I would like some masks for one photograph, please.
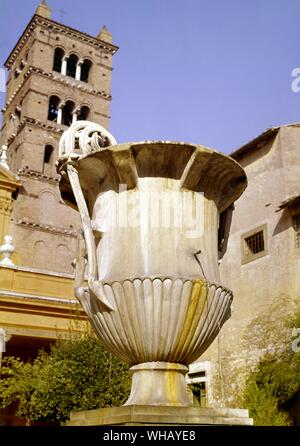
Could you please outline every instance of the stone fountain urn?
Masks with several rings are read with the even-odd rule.
[[[61,194],[66,204],[80,211],[83,238],[80,243],[75,276],[75,293],[103,345],[120,359],[130,364],[132,375],[132,386],[127,405],[174,406],[190,406],[185,381],[188,365],[200,357],[213,341],[230,315],[232,292],[221,285],[218,264],[218,237],[219,217],[242,193],[246,186],[246,175],[240,165],[231,158],[200,145],[172,142],[154,141],[120,144],[102,127],[92,122],[78,121],[63,134],[60,143],[57,170],[61,174],[60,187]]]

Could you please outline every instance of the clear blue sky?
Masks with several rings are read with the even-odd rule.
[[[61,21],[60,9],[64,10],[63,23],[93,35],[105,24],[113,34],[114,43],[120,46],[120,50],[114,57],[114,67],[112,88],[111,131],[119,142],[153,139],[176,140],[198,143],[229,153],[255,137],[268,127],[287,123],[300,121],[300,95],[291,91],[291,69],[300,66],[300,0],[88,0],[48,0],[54,20]],[[0,59],[2,64],[35,10],[39,0],[0,0]],[[0,101],[2,106],[5,93],[0,93]]]

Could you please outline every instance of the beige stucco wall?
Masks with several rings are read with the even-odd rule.
[[[300,193],[299,171],[300,151],[300,128],[296,126],[280,127],[276,136],[258,146],[252,148],[237,159],[244,168],[248,177],[248,187],[242,196],[235,204],[227,250],[220,264],[222,283],[233,290],[234,296],[231,319],[225,324],[217,340],[201,359],[210,359],[212,363],[212,373],[215,380],[214,395],[215,400],[223,399],[224,404],[230,404],[234,399],[237,389],[242,385],[245,374],[260,356],[278,342],[285,331],[284,322],[286,315],[291,314],[300,302],[300,248],[295,248],[295,234],[292,225],[292,214],[300,210],[287,208],[278,211],[279,205],[285,200]],[[262,225],[266,226],[266,255],[243,264],[241,242],[243,235]]]

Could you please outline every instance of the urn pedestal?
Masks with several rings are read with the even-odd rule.
[[[223,235],[220,217],[241,194],[246,186],[246,177],[242,167],[231,158],[199,145],[171,142],[148,142],[117,144],[111,135],[98,125],[80,120],[64,133],[61,140],[58,171],[61,175],[60,188],[62,197],[67,204],[79,210],[82,222],[83,237],[77,261],[75,292],[97,334],[106,348],[121,359],[130,364],[132,373],[132,390],[126,406],[168,406],[187,407],[191,404],[187,396],[185,378],[189,364],[198,359],[213,341],[224,323],[230,316],[232,292],[220,284],[218,265],[218,245]],[[88,287],[83,286],[86,272]]]
[[[244,409],[212,408],[186,407],[162,406],[153,406],[132,405],[125,406],[77,412],[71,413],[70,421],[65,424],[69,426],[160,426],[201,426],[224,425],[231,426],[238,425],[249,426],[253,425],[253,420],[249,418],[248,411]]]

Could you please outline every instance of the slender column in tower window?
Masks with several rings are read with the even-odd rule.
[[[77,106],[72,112],[72,123],[75,123],[77,121],[79,112],[80,112],[80,110]]]
[[[65,103],[63,102],[61,102],[58,107],[57,118],[57,122],[58,124],[62,124],[62,118],[63,108],[65,105]]]
[[[61,73],[62,75],[66,75],[67,73],[67,67],[68,57],[66,56],[64,56],[62,60],[61,69]]]
[[[81,70],[83,62],[83,60],[79,60],[77,63],[76,67],[75,80],[81,80]]]

